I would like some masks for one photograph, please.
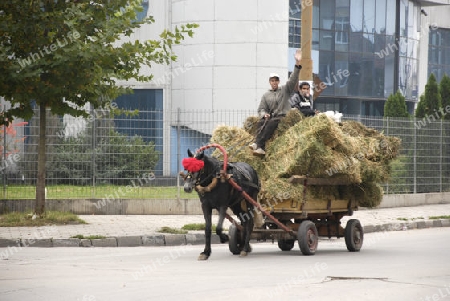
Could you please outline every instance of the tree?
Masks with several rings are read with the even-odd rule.
[[[441,107],[441,99],[439,93],[439,88],[434,74],[431,74],[425,87],[425,92],[423,97],[421,96],[415,113],[415,117],[419,118],[423,118],[434,115]]]
[[[120,185],[129,184],[130,180],[142,177],[143,174],[148,174],[153,172],[159,158],[153,141],[146,142],[139,136],[128,137],[111,129],[107,138],[104,137],[100,140],[95,149],[92,148],[92,137],[85,132],[75,137],[61,137],[55,149],[55,153],[52,157],[49,167],[49,176],[58,180],[55,184],[64,184],[85,185],[92,181],[93,176],[100,180],[99,182],[105,184],[116,184]],[[95,173],[91,172],[93,167],[95,167]]]
[[[426,115],[425,111],[426,109],[425,105],[426,107],[425,95],[423,94],[421,94],[415,112],[415,117],[420,118],[424,118]]]
[[[450,110],[450,77],[446,75],[444,75],[441,80],[439,89],[441,100],[443,111],[446,113],[443,118],[445,120],[450,120],[450,115],[448,111],[447,113],[447,106]]]
[[[46,114],[47,109],[56,115],[88,116],[87,112],[82,107],[89,102],[94,109],[105,107],[120,94],[131,92],[131,88],[120,86],[117,82],[133,79],[137,81],[150,81],[153,76],[140,74],[140,67],[166,63],[177,59],[172,52],[171,45],[180,43],[186,35],[192,36],[197,24],[188,24],[176,27],[171,31],[166,30],[161,33],[159,40],[140,41],[131,39],[133,31],[145,24],[150,24],[155,21],[151,16],[141,21],[136,20],[137,11],[142,11],[141,0],[78,0],[72,1],[56,0],[26,1],[2,0],[0,6],[0,95],[11,103],[11,109],[5,112],[0,124],[8,123],[14,118],[20,117],[28,121],[33,115],[32,99],[40,110],[38,160],[35,213],[41,216],[45,212]]]
[[[394,94],[391,94],[388,98],[385,104],[384,109],[384,117],[408,117],[410,116],[407,110],[406,102],[404,97],[399,90]]]

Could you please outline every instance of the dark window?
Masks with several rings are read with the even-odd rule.
[[[443,75],[446,74],[450,77],[450,29],[436,28],[438,29],[430,29],[429,38],[429,46],[428,53],[429,51],[428,78],[432,72],[435,75],[438,82],[442,79]]]

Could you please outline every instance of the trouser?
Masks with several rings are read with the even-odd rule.
[[[270,139],[277,128],[279,123],[283,116],[276,116],[278,117],[273,117],[267,120],[263,118],[258,122],[258,127],[259,131],[256,137],[256,142],[255,142],[261,149],[265,150],[265,147],[266,141]]]
[[[315,116],[315,111],[309,107],[304,107],[306,108],[301,108],[300,110],[302,114],[306,117]]]

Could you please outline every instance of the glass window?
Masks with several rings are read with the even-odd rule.
[[[362,48],[362,52],[374,53],[374,35],[372,34],[363,34],[362,44],[363,42]]]
[[[312,49],[315,50],[319,50],[319,46],[320,40],[319,36],[320,31],[316,29],[313,29],[312,32]]]
[[[418,59],[418,53],[419,45],[419,41],[415,39],[410,38],[408,41],[407,56],[416,59]]]
[[[344,53],[336,52],[335,55],[335,70],[333,76],[333,81],[335,84],[335,95],[342,95],[346,96],[347,94],[349,76],[350,76],[349,66],[348,59],[348,54]]]
[[[375,0],[365,0],[364,3],[364,10],[363,27],[363,31],[369,33],[374,33],[375,31]]]
[[[396,1],[394,1],[390,0],[386,2],[386,13],[385,11],[386,17],[386,34],[389,35],[394,35],[395,33],[395,27],[396,7]]]
[[[349,41],[348,32],[340,31],[336,31],[335,34],[335,51],[348,51],[348,47]]]
[[[314,0],[313,7],[313,28],[318,29],[320,28],[319,20],[320,18],[320,0]]]
[[[336,30],[335,37],[335,51],[348,51],[349,37],[350,22],[349,13],[350,13],[349,8],[349,0],[337,0],[336,3],[335,29]]]
[[[320,30],[320,41],[319,48],[322,50],[334,50],[334,38],[333,31],[324,30]]]
[[[381,34],[385,34],[386,30],[386,0],[376,0],[376,18],[375,27],[376,33]]]
[[[363,17],[363,0],[351,0],[350,15],[350,28],[352,32],[360,32],[362,31]]]
[[[334,0],[321,0],[320,3],[320,14],[319,18],[320,22],[320,28],[323,29],[330,30],[334,29],[333,24],[334,26],[335,7],[334,3],[335,4]]]
[[[374,53],[386,53],[386,51],[389,51],[389,48],[386,48],[386,36],[381,34],[375,34],[374,37]],[[388,55],[391,54],[393,53],[388,53]]]
[[[343,17],[349,17],[350,1],[351,0],[336,0],[336,16]]]
[[[299,20],[290,19],[289,22],[289,47],[294,48],[299,48],[301,43],[301,21]]]
[[[362,52],[363,36],[363,34],[359,32],[351,32],[350,35],[350,50],[353,52]]]
[[[391,94],[395,93],[394,88],[394,73],[395,67],[394,69],[395,63],[395,57],[392,53],[391,55],[386,55],[384,58],[385,62],[384,75],[384,97],[388,97]]]
[[[413,95],[413,91],[417,84],[417,60],[411,58],[405,57],[400,57],[399,68],[399,88],[407,99],[411,99]]]
[[[407,36],[407,27],[408,4],[408,0],[400,0],[400,35],[403,36]]]
[[[348,82],[348,94],[356,96],[374,96],[374,65],[375,55],[372,53],[349,53],[349,68],[350,74]]]
[[[381,98],[385,97],[384,96],[385,74],[385,59],[375,55],[374,66],[374,74],[373,72],[374,80],[374,91],[373,96]]]
[[[301,1],[299,0],[290,0],[289,3],[289,18],[301,19]]]
[[[149,0],[142,0],[142,4],[143,10],[142,12],[137,12],[137,19],[138,21],[142,21],[147,15],[149,7]]]
[[[333,77],[332,72],[333,74],[335,70],[334,65],[334,57],[333,52],[327,51],[321,51],[319,54],[319,77],[327,86],[327,88],[323,90],[323,91],[321,95],[334,95],[334,86]]]
[[[410,38],[414,38],[417,32],[416,23],[417,18],[414,18],[415,12],[415,7],[413,2],[409,2],[407,13],[407,25],[406,23],[407,29],[407,36]]]
[[[444,74],[450,75],[450,29],[435,28],[437,29],[430,29],[429,38],[429,45],[428,54],[429,58],[428,73],[428,78],[432,72],[436,77],[437,81],[439,82]]]
[[[351,96],[359,96],[360,94],[361,71],[362,61],[362,57],[361,53],[349,53],[349,70],[350,74],[348,80],[348,95]]]

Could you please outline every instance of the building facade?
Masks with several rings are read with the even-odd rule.
[[[450,42],[446,35],[450,26],[449,16],[450,12],[449,1],[368,0],[314,0],[313,7],[312,55],[314,62],[314,72],[327,85],[315,102],[316,108],[322,111],[332,110],[355,115],[382,116],[384,111],[384,103],[388,96],[398,90],[405,96],[409,113],[413,113],[420,96],[423,92],[428,77],[431,71],[440,79],[445,71],[449,74],[447,55]],[[290,0],[290,33],[289,48],[294,49],[300,47],[301,12],[304,1]]]

